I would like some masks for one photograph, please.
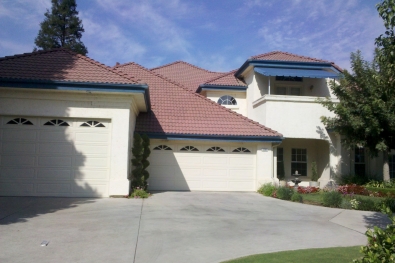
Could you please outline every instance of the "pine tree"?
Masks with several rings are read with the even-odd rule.
[[[52,6],[51,11],[47,9],[44,21],[40,24],[41,28],[35,40],[35,46],[34,51],[39,50],[48,50],[54,48],[58,48],[62,47],[67,48],[77,53],[85,55],[89,52],[80,39],[84,30],[82,22],[78,17],[78,12],[76,9],[77,5],[75,0],[52,0]]]

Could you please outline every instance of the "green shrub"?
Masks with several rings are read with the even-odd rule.
[[[380,203],[376,202],[369,198],[356,197],[355,199],[359,202],[359,203],[356,209],[358,210],[367,211],[380,211],[380,206],[379,208]]]
[[[291,201],[295,202],[299,202],[301,203],[303,202],[303,198],[301,194],[297,192],[294,192],[291,197]]]
[[[279,187],[276,192],[276,194],[279,199],[286,200],[291,200],[291,196],[293,195],[294,191],[292,188],[286,187]]]
[[[353,209],[353,208],[350,201],[346,199],[343,199],[340,205],[340,208],[345,209],[349,209],[349,210]]]
[[[361,252],[364,256],[360,259],[355,260],[352,262],[358,263],[391,262],[395,262],[395,218],[391,212],[390,208],[386,207],[381,211],[384,213],[390,218],[391,222],[385,229],[382,229],[376,226],[375,226],[373,230],[369,229],[365,234],[368,238],[368,245],[361,248]]]
[[[311,171],[312,173],[311,180],[317,182],[319,178],[318,172],[317,169],[317,164],[314,160],[311,164]]]
[[[343,199],[341,194],[339,192],[335,191],[331,191],[329,192],[324,192],[323,195],[323,205],[329,207],[340,207],[341,204]]]
[[[382,200],[381,207],[384,206],[390,208],[391,211],[395,213],[395,199],[393,198],[386,198],[383,202]]]
[[[147,192],[143,189],[138,187],[134,189],[130,197],[133,198],[148,198],[150,195],[151,194]]]
[[[276,186],[275,186],[271,183],[268,183],[264,184],[259,188],[258,193],[259,193],[265,196],[272,196],[273,192],[276,190]]]

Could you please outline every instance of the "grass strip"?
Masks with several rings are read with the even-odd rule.
[[[291,251],[287,251],[264,254],[253,255],[249,256],[228,261],[225,263],[263,263],[261,262],[270,263],[307,263],[305,262],[314,263],[350,263],[354,259],[360,258],[362,255],[359,251],[361,246],[355,246],[353,247],[340,247],[330,248],[308,249],[299,250]]]

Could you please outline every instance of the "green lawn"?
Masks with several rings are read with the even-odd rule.
[[[363,255],[359,253],[360,246],[356,246],[354,247],[338,247],[334,248],[314,249],[308,249],[292,251],[288,251],[265,254],[254,255],[228,261],[226,263],[291,263],[307,263],[305,262],[314,263],[350,263],[354,259],[360,258]]]
[[[322,194],[320,193],[313,193],[309,194],[301,194],[303,198],[303,203],[318,205],[322,205]]]

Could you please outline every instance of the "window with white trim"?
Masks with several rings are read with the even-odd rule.
[[[237,102],[235,98],[231,96],[227,95],[224,95],[219,98],[217,103],[221,105],[237,105]]]
[[[307,150],[305,149],[293,148],[291,154],[291,174],[294,175],[296,174],[296,170],[298,172],[299,176],[307,176]]]

